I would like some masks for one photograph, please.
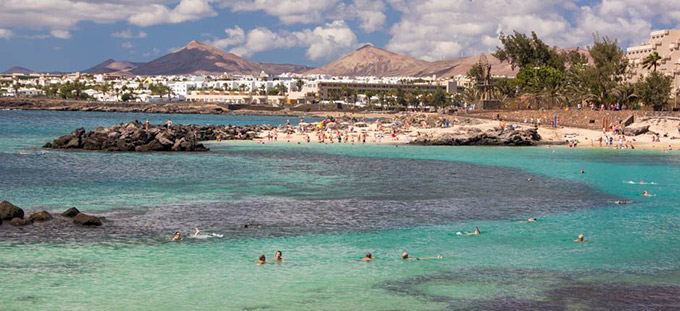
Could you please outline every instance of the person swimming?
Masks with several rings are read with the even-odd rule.
[[[633,202],[629,200],[628,200],[617,200],[613,202],[616,204],[629,204]]]
[[[404,251],[401,256],[403,260],[426,260],[441,259],[444,258],[440,255],[437,255],[437,257],[422,257],[410,258],[408,254],[408,252]]]
[[[646,196],[647,197],[652,196],[648,193],[649,192],[645,190],[644,192],[643,190],[642,196]]]
[[[195,230],[194,237],[198,236],[200,233],[200,231],[198,227],[196,227]]]
[[[527,220],[521,221],[519,222],[524,223],[532,222],[536,222],[539,220],[536,218],[531,217],[533,218],[528,218]]]
[[[265,264],[266,262],[266,256],[263,254],[262,253],[259,257],[259,259],[255,262],[259,265]]]
[[[362,261],[372,261],[372,255],[369,251],[369,253],[367,253],[365,257],[360,260]]]
[[[275,255],[274,260],[278,262],[282,262],[283,260],[282,256],[282,252],[279,250],[278,249],[275,253]]]
[[[474,232],[466,233],[463,235],[468,236],[477,235],[481,234],[481,232],[478,226],[477,225]]]
[[[582,235],[581,233],[576,240],[573,241],[576,242],[587,242],[590,240],[585,240],[584,237],[583,233]]]
[[[585,174],[585,173],[584,169],[581,169],[580,172],[580,174]]]
[[[174,237],[173,235],[172,241],[181,241],[182,239],[180,232],[175,232]]]

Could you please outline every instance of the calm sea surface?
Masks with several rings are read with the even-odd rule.
[[[0,227],[0,279],[3,283],[0,310],[449,310],[680,309],[680,153],[549,148],[423,147],[380,145],[338,145],[237,142],[210,144],[211,153],[112,154],[93,152],[48,151],[42,155],[35,154],[41,145],[80,126],[90,129],[149,117],[154,124],[163,122],[206,124],[283,124],[288,117],[189,115],[149,115],[120,113],[76,112],[0,111],[0,200],[7,200],[29,212],[44,209],[57,214],[69,207],[106,217],[103,228],[77,228],[63,218],[18,229],[5,222]],[[168,242],[175,230],[189,236],[198,225],[205,234],[219,237]],[[283,251],[284,263],[257,266],[254,262],[260,253],[272,259],[276,250]],[[413,257],[443,255],[444,260],[402,261],[399,256],[405,249]],[[473,231],[476,225],[484,233],[467,238],[456,233]],[[370,263],[357,261],[368,251],[376,258]],[[530,216],[540,218],[538,223],[519,223]],[[613,200],[633,200],[630,205],[615,205]],[[589,243],[572,242],[581,233]],[[655,196],[639,196],[645,189]]]

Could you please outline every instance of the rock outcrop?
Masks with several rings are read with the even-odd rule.
[[[71,207],[61,214],[61,216],[71,218],[73,218],[81,212],[76,208],[75,207]]]
[[[535,128],[523,129],[514,129],[510,127],[503,130],[492,130],[482,131],[477,128],[471,128],[466,131],[462,131],[451,133],[445,133],[432,137],[418,137],[410,144],[421,145],[448,145],[455,146],[459,145],[478,146],[532,146],[542,139]]]
[[[16,217],[16,218],[11,219],[9,223],[13,226],[24,226],[28,225],[33,224],[33,220],[29,219],[24,219]]]
[[[53,217],[48,212],[43,210],[44,211],[40,211],[36,212],[30,214],[28,218],[29,219],[32,221],[39,221],[39,222],[43,221],[47,221],[52,219]]]
[[[24,211],[20,208],[14,205],[7,201],[4,201],[0,202],[0,220],[11,220],[15,218],[18,218],[23,219],[24,215]]]
[[[273,129],[273,127],[264,125],[252,126],[236,126],[228,125],[224,126],[208,125],[173,125],[169,127],[158,125],[150,126],[148,131],[140,121],[134,121],[105,128],[99,127],[93,131],[88,132],[83,128],[77,129],[70,134],[57,138],[53,142],[45,144],[42,148],[65,149],[78,149],[114,152],[140,152],[163,151],[182,151],[189,152],[210,150],[199,142],[207,140],[214,140],[219,136],[223,140],[249,140],[257,137],[261,131]]]
[[[83,213],[79,213],[73,218],[73,222],[80,225],[87,226],[101,226],[102,224],[101,220],[97,217],[96,216],[88,215]]]
[[[648,132],[650,127],[650,125],[644,125],[646,126],[634,127],[628,127],[624,128],[624,133],[627,135],[636,136],[644,134]]]

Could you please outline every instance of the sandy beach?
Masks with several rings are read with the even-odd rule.
[[[406,114],[397,115],[384,113],[358,114],[339,113],[326,113],[330,117],[339,118],[343,117],[379,119],[383,120],[381,127],[375,122],[358,122],[354,125],[346,122],[347,129],[341,130],[326,129],[326,138],[322,143],[333,144],[338,143],[338,135],[344,136],[340,143],[361,143],[364,134],[366,138],[365,143],[372,144],[407,144],[421,135],[435,137],[442,134],[459,132],[474,128],[484,131],[511,126],[521,129],[529,128],[534,126],[517,122],[501,121],[469,117],[456,117],[448,116],[441,118],[449,121],[449,127],[433,126],[428,126],[421,124],[400,124],[399,120]],[[557,146],[583,148],[616,148],[621,139],[622,149],[661,150],[680,150],[680,134],[678,130],[680,122],[670,118],[660,117],[634,123],[629,127],[649,126],[649,132],[636,136],[619,134],[575,127],[560,127],[540,126],[538,131],[542,138],[537,146]],[[302,127],[299,126],[299,120],[291,119],[291,127],[296,131],[286,132],[278,130],[263,133],[256,143],[307,143],[308,139],[310,143],[320,143],[316,130],[316,124],[303,123]],[[607,145],[605,140],[611,136],[613,142],[612,146]],[[442,117],[436,114],[423,114],[427,117]],[[393,120],[397,122],[387,123],[386,120]]]

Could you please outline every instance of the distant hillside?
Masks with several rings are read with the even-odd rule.
[[[120,73],[124,73],[129,71],[143,64],[144,63],[138,63],[126,61],[117,61],[113,59],[109,59],[99,64],[84,70],[81,72],[92,74],[103,74]]]
[[[220,74],[224,73],[247,74],[251,74],[255,75],[263,71],[269,74],[280,74],[286,72],[302,72],[310,69],[310,67],[284,64],[271,64],[254,62],[247,60],[232,53],[228,53],[218,48],[195,41],[191,41],[185,46],[178,50],[147,63],[141,65],[129,71],[136,75],[174,75],[197,74]]]
[[[404,72],[415,67],[420,67],[429,63],[421,60],[387,51],[370,45],[366,45],[324,66],[305,72],[307,74],[324,74],[338,76],[399,76]]]
[[[396,76],[428,77],[435,75],[439,77],[447,77],[459,75],[466,75],[472,66],[478,63],[481,55],[453,58],[432,62],[424,61],[387,51],[369,45],[356,50],[329,64],[306,72],[308,74],[325,74],[337,76],[377,76],[381,77]],[[489,53],[486,57],[492,68],[491,73],[495,76],[503,76],[514,77],[518,71],[517,67],[513,70],[508,62],[502,62]],[[584,54],[592,61],[587,50],[579,50]],[[572,49],[564,49],[567,51]]]
[[[14,66],[1,73],[4,74],[27,74],[36,73],[33,70],[18,66]]]

